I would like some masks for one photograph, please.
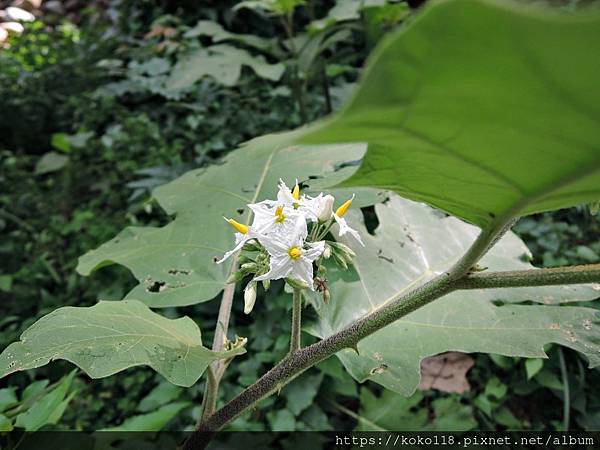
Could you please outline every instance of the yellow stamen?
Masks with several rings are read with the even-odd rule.
[[[232,227],[242,234],[247,234],[249,230],[249,227],[234,220],[235,219],[230,219],[224,218]]]
[[[337,207],[336,214],[337,216],[342,217],[344,216],[352,203],[354,197],[352,197],[352,198],[343,203],[338,209]]]
[[[292,192],[292,195],[294,199],[298,200],[300,197],[300,188],[298,184],[296,184]]]
[[[283,213],[283,205],[281,205],[276,208],[275,215],[276,219],[274,220],[278,223],[283,223],[285,220],[285,216]]]
[[[288,254],[293,260],[297,260],[302,254],[302,250],[298,247],[293,247],[288,250]]]

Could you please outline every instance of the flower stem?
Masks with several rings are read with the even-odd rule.
[[[323,231],[320,232],[315,240],[318,241],[323,239],[327,234],[332,227],[334,222],[333,219],[330,219],[329,221],[325,223],[325,227],[324,227]]]
[[[203,400],[201,421],[205,420],[215,411],[218,397],[219,384],[226,367],[222,359],[214,362],[207,368],[207,380]],[[236,284],[232,283],[225,286],[222,297],[212,347],[213,351],[222,351],[226,340],[229,321]],[[237,257],[234,259],[230,273],[233,273],[237,267]]]
[[[290,345],[290,354],[296,351],[301,348],[301,319],[302,297],[302,290],[295,288],[293,294],[292,322],[291,338]]]

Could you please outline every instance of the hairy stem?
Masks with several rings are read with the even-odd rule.
[[[600,282],[600,264],[591,264],[589,265],[583,265],[545,269],[537,269],[517,271],[487,272],[472,273],[467,275],[455,284],[456,289],[477,289],[500,288],[555,285]]]
[[[290,353],[297,351],[301,346],[301,319],[302,297],[302,293],[301,289],[295,288],[293,294],[292,322],[291,334],[290,347]]]

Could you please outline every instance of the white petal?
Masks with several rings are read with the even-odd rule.
[[[267,280],[275,280],[287,277],[293,268],[292,260],[287,254],[286,256],[278,257],[271,256],[270,261],[270,271],[260,276],[255,278],[256,281]]]
[[[280,178],[279,185],[279,190],[277,196],[277,200],[280,204],[287,205],[291,205],[297,201],[293,197],[292,192],[287,186],[284,181]]]
[[[365,246],[358,232],[352,228],[348,226],[346,221],[344,218],[340,217],[336,214],[334,214],[334,217],[339,226],[339,231],[338,235],[341,236],[345,235],[346,233],[350,233],[363,247]]]
[[[274,208],[270,207],[265,204],[248,204],[249,208],[251,209],[254,214],[252,225],[251,225],[253,229],[260,233],[265,233],[265,229],[273,223],[275,219],[275,212]]]
[[[296,246],[302,248],[304,244],[304,241],[308,235],[306,219],[303,215],[298,215],[295,219],[295,221],[293,225],[293,229],[290,236],[288,241],[290,245],[288,246],[291,247]]]
[[[287,277],[299,280],[304,282],[308,285],[311,290],[314,290],[313,275],[313,270],[312,261],[308,259],[303,255],[297,260],[293,261],[292,265],[292,269],[289,273]]]
[[[309,243],[308,245],[310,248],[304,251],[302,256],[311,261],[311,262],[318,258],[318,257],[322,255],[325,249],[325,241],[318,241],[320,242]]]
[[[287,256],[287,253],[290,247],[285,237],[277,234],[266,235],[261,233],[258,237],[259,242],[263,245],[271,256],[272,257]]]
[[[218,260],[216,264],[220,264],[226,260],[232,255],[243,247],[246,242],[250,239],[252,238],[247,235],[248,234],[245,235],[240,233],[236,233],[236,246],[231,250],[225,253],[225,254],[222,259]]]

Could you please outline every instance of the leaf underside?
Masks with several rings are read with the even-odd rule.
[[[600,13],[563,14],[502,1],[444,0],[430,3],[410,24],[388,38],[373,54],[354,98],[341,114],[307,131],[299,142],[322,143],[357,141],[368,143],[368,151],[361,167],[343,186],[368,186],[393,190],[406,198],[426,202],[483,228],[495,221],[600,199],[600,91],[597,87],[597,75],[600,71],[600,58],[591,58],[600,39]]]
[[[600,296],[600,285],[574,285],[566,286],[479,290],[454,292],[410,314],[359,342],[358,353],[348,349],[337,354],[351,375],[360,382],[369,379],[397,392],[410,395],[420,382],[420,361],[426,357],[448,351],[497,353],[510,356],[545,357],[543,346],[554,341],[586,354],[592,367],[600,364],[600,335],[596,310],[588,308],[551,306],[569,302],[593,300]],[[453,264],[477,236],[478,229],[452,217],[445,217],[428,206],[402,199],[394,195],[387,203],[375,206],[379,224],[372,236],[367,232],[358,214],[349,214],[349,220],[363,236],[365,247],[353,246],[356,255],[354,268],[344,274],[333,269],[328,274],[331,301],[326,306],[318,296],[312,297],[319,316],[318,324],[310,331],[321,338],[329,336],[393,299],[432,278]],[[523,242],[513,233],[507,233],[480,263],[490,271],[534,269],[521,257],[530,254]],[[536,305],[509,304],[533,301]],[[505,306],[496,306],[493,301],[501,301]]]

